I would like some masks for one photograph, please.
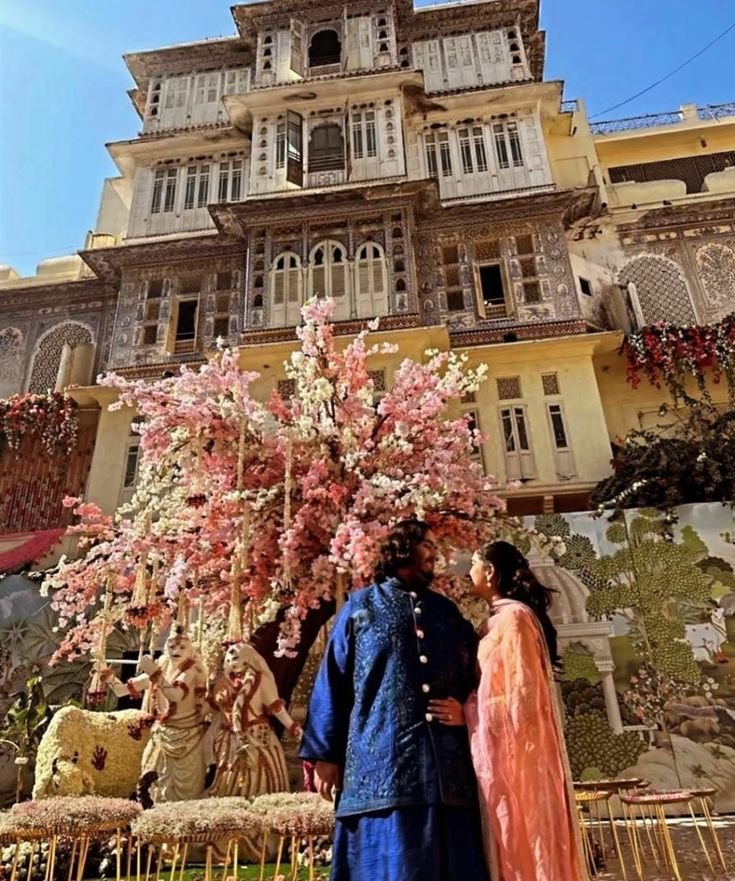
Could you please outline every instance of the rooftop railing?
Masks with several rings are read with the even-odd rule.
[[[665,126],[676,125],[688,120],[697,121],[718,121],[722,119],[735,116],[735,102],[721,104],[692,107],[691,116],[687,108],[674,111],[643,115],[613,120],[609,120],[591,123],[591,129],[594,134],[602,135]]]

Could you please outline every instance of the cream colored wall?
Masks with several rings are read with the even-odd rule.
[[[667,418],[658,418],[658,410],[664,402],[669,408],[675,407],[667,388],[656,389],[644,376],[636,390],[626,380],[626,359],[614,351],[595,357],[594,368],[597,381],[604,407],[604,414],[610,439],[625,437],[629,431],[658,424],[666,424]],[[714,401],[724,403],[728,399],[724,382],[718,385],[710,384],[710,390]],[[699,396],[693,384],[689,391],[694,395]]]
[[[703,155],[731,150],[735,149],[735,123],[723,121],[704,123],[690,127],[673,125],[656,131],[641,129],[617,135],[597,136],[596,145],[601,164],[607,168],[623,165],[636,164],[673,158]]]
[[[106,178],[103,188],[98,216],[95,228],[95,233],[113,235],[118,241],[123,238],[127,231],[132,200],[133,182],[132,178]]]
[[[488,364],[488,379],[478,391],[476,408],[479,415],[480,429],[489,436],[483,450],[487,470],[502,481],[506,480],[499,412],[500,406],[507,406],[509,402],[499,400],[496,380],[503,377],[520,376],[523,401],[527,408],[531,443],[534,453],[537,478],[524,484],[527,489],[555,486],[561,488],[572,485],[595,483],[609,473],[610,452],[605,417],[592,362],[592,336],[534,343],[517,343],[469,349],[467,353],[471,367],[483,363]],[[552,441],[546,409],[547,402],[560,402],[563,407],[567,431],[574,455],[576,475],[572,480],[560,481],[557,476]],[[562,396],[545,397],[540,374],[557,372]]]
[[[111,394],[104,397],[101,410],[95,447],[92,459],[85,497],[86,501],[96,503],[106,514],[111,514],[117,509],[121,491],[127,454],[127,446],[130,440],[130,425],[134,416],[134,411],[126,406],[110,413],[108,405],[114,398]]]

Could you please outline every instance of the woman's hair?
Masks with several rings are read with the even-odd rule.
[[[504,541],[495,541],[484,545],[480,552],[482,559],[493,566],[497,577],[497,589],[501,596],[519,601],[529,607],[535,614],[543,631],[553,668],[560,667],[557,634],[548,613],[555,591],[541,584],[532,572],[527,559],[514,545]]]
[[[375,569],[374,579],[378,583],[397,575],[398,570],[412,566],[416,561],[416,550],[430,530],[429,523],[416,519],[407,519],[399,522],[392,527],[380,551],[379,559]]]

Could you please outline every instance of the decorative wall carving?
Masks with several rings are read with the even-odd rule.
[[[467,328],[487,323],[478,313],[479,291],[474,290],[479,281],[474,266],[480,263],[497,263],[502,267],[506,300],[506,314],[488,314],[487,319],[494,324],[502,320],[505,324],[576,319],[581,317],[561,216],[546,216],[525,220],[491,223],[465,215],[462,228],[457,227],[455,212],[451,211],[443,227],[433,219],[428,229],[419,219],[416,240],[419,286],[427,324],[442,320],[457,328]],[[450,304],[446,289],[451,284],[462,293],[463,309],[457,309],[457,303]],[[445,267],[446,251],[457,249],[457,266]]]
[[[698,248],[695,253],[696,266],[702,285],[702,320],[708,323],[715,322],[724,317],[735,309],[735,239],[711,242]]]
[[[24,361],[24,335],[21,329],[17,327],[5,327],[0,330],[0,398],[6,397],[21,391]]]

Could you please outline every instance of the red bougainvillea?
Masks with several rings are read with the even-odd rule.
[[[686,386],[688,379],[693,378],[700,390],[704,392],[707,377],[717,384],[725,376],[731,397],[735,396],[735,314],[731,314],[718,323],[709,325],[678,326],[666,323],[655,323],[625,337],[621,350],[627,360],[627,378],[634,388],[640,384],[642,374],[656,387],[666,386],[676,400],[687,398]]]

